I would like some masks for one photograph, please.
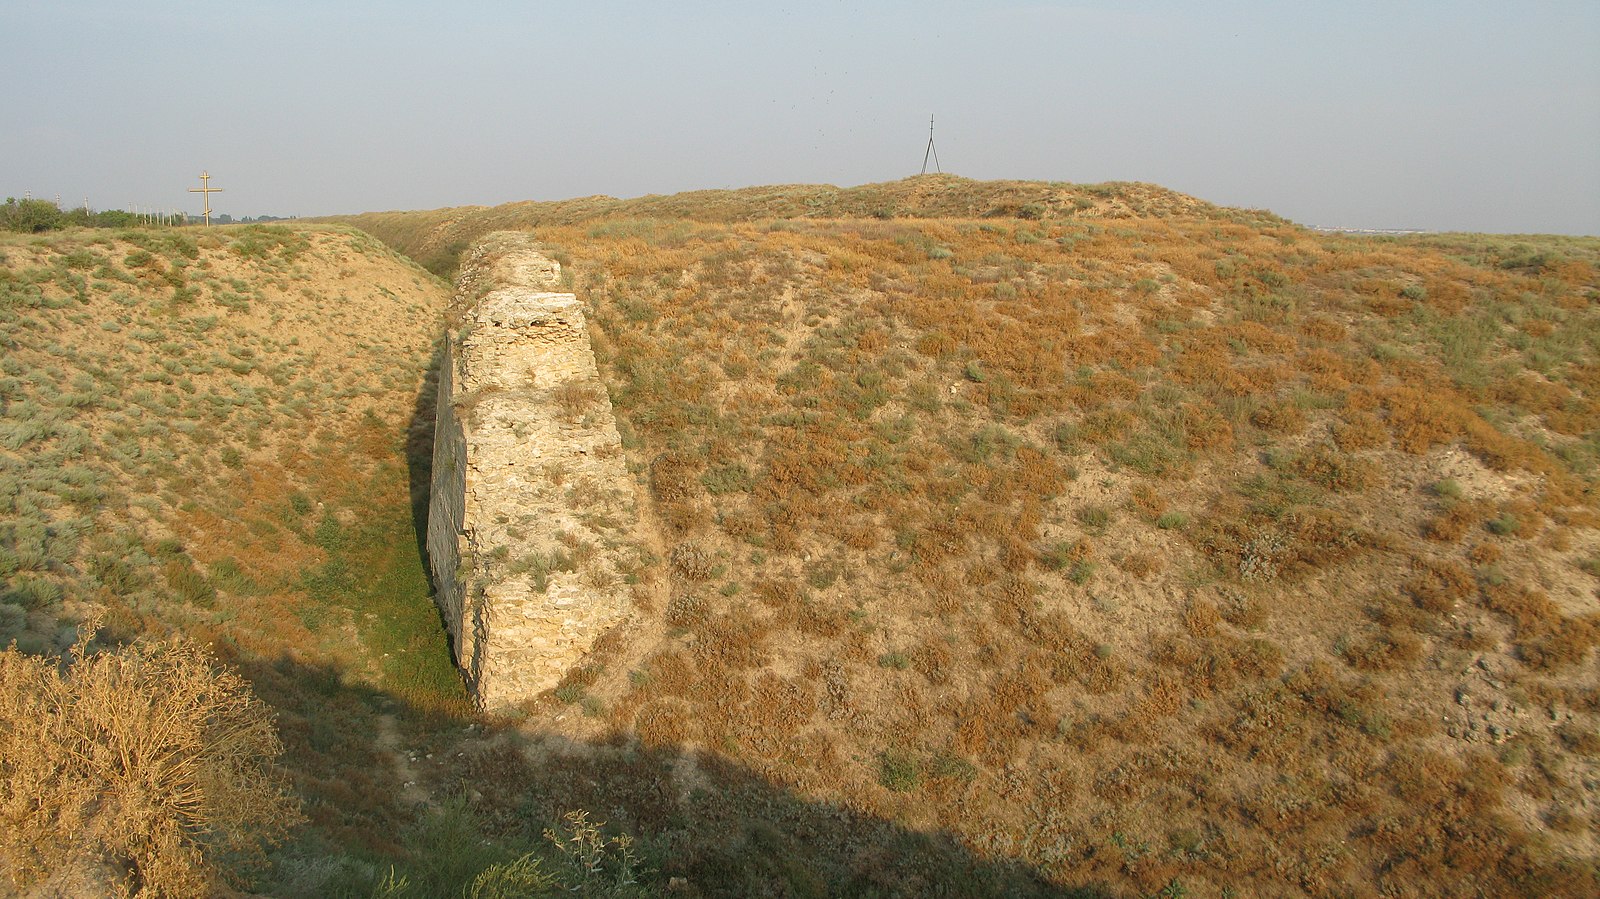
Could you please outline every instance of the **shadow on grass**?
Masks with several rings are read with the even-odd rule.
[[[445,347],[443,337],[435,341],[423,381],[413,402],[412,414],[408,422],[405,444],[411,516],[418,554],[425,572],[432,572],[427,546],[438,383]]]
[[[638,885],[618,891],[613,883],[587,895],[768,896],[1105,896],[1098,886],[1071,888],[1048,884],[1029,866],[979,857],[944,832],[924,833],[833,803],[808,799],[730,758],[671,747],[646,748],[625,735],[595,744],[478,721],[431,679],[388,669],[390,662],[420,669],[428,653],[416,620],[385,654],[384,683],[424,682],[422,695],[441,699],[431,709],[414,705],[400,694],[360,684],[349,672],[292,658],[229,657],[277,713],[286,759],[309,822],[291,843],[273,850],[268,868],[254,875],[253,890],[275,896],[460,896],[482,870],[532,853],[569,884],[585,875],[543,835],[572,811],[584,810],[611,835],[630,834],[642,865]],[[411,521],[421,572],[390,562],[362,541],[402,539],[395,528],[352,535],[353,547],[332,541],[328,565],[354,577],[322,592],[388,620],[413,617],[356,589],[392,566],[400,573],[378,585],[386,600],[397,601],[409,580],[431,570],[426,545],[432,473],[435,405],[444,345],[439,343],[415,399],[405,441]],[[405,891],[382,891],[403,879]]]
[[[832,803],[808,799],[725,756],[642,746],[625,736],[594,744],[418,710],[381,691],[347,684],[340,672],[283,658],[275,661],[232,659],[276,710],[290,768],[310,822],[292,843],[273,851],[270,868],[256,876],[252,889],[278,896],[371,896],[385,878],[405,878],[404,896],[461,895],[480,871],[534,852],[547,872],[581,877],[581,871],[543,835],[572,811],[583,810],[610,835],[631,834],[640,864],[637,886],[616,890],[611,867],[602,863],[598,895],[765,896],[1109,896],[1101,885],[1052,886],[1025,864],[981,858],[943,832],[923,833]]]

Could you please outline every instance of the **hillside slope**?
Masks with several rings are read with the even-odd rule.
[[[1600,539],[1594,493],[1600,422],[1600,241],[1442,236],[1400,242],[1318,234],[1267,217],[1200,206],[1088,221],[1061,207],[1004,215],[1012,187],[959,184],[982,217],[854,218],[845,206],[772,218],[726,214],[726,193],[649,201],[676,216],[556,224],[557,206],[463,212],[414,247],[522,214],[584,299],[640,490],[656,514],[660,559],[635,592],[641,620],[555,694],[586,713],[534,708],[526,729],[617,746],[616,766],[642,748],[740,764],[804,797],[924,831],[949,832],[982,857],[1021,860],[1061,885],[1103,883],[1111,893],[1449,895],[1458,891],[1582,895],[1595,889]],[[639,833],[659,832],[661,812],[638,806],[616,820]],[[693,790],[692,769],[672,789]]]
[[[442,271],[465,240],[497,227],[531,228],[584,303],[654,554],[629,577],[635,616],[550,694],[503,721],[472,717],[447,658],[412,531],[428,460],[425,374],[446,292],[425,273],[349,229],[264,228],[67,234],[0,242],[3,627],[34,651],[61,646],[61,625],[92,605],[111,610],[115,632],[185,630],[215,644],[274,706],[310,826],[253,883],[266,895],[455,895],[492,870],[507,878],[528,850],[595,893],[711,895],[1592,895],[1596,890],[1600,717],[1600,509],[1600,240],[1449,235],[1382,240],[1313,233],[1264,213],[1222,209],[1147,185],[986,184],[941,176],[848,189],[811,186],[364,216],[362,225]]]
[[[1055,182],[1005,181],[980,182],[952,175],[925,175],[896,181],[842,188],[826,185],[777,185],[622,199],[599,195],[560,201],[510,203],[494,207],[456,207],[427,211],[384,212],[328,218],[365,230],[441,275],[453,271],[454,259],[476,238],[488,232],[607,220],[650,219],[723,223],[775,219],[1011,218],[1093,220],[1175,216],[1256,222],[1278,221],[1268,213],[1224,208],[1154,185],[1137,183],[1075,184]]]
[[[345,228],[251,226],[209,229],[74,230],[36,237],[0,237],[0,639],[31,653],[57,652],[72,642],[76,623],[97,612],[104,616],[103,643],[182,632],[243,671],[274,710],[289,769],[314,827],[300,835],[321,859],[355,851],[410,820],[386,708],[454,714],[467,711],[415,543],[407,440],[417,408],[449,289],[369,237]]]
[[[365,422],[385,434],[404,433],[428,360],[444,293],[433,279],[361,235],[346,231],[248,227],[210,232],[76,232],[4,243],[4,446],[9,523],[4,541],[8,601],[29,606],[25,628],[14,611],[6,617],[26,649],[65,640],[41,623],[54,614],[77,618],[77,603],[110,603],[114,622],[133,629],[146,617],[189,630],[225,625],[232,639],[251,643],[257,633],[272,647],[332,645],[338,638],[310,633],[291,619],[273,619],[279,576],[321,556],[313,534],[327,508],[318,488],[371,476],[375,462],[351,444]],[[160,588],[177,589],[187,604],[181,611],[156,600]],[[253,588],[215,592],[216,580]],[[331,477],[334,457],[345,470]]]

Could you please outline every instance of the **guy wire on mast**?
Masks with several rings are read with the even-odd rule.
[[[922,167],[921,174],[926,174],[926,167],[930,154],[936,166],[936,172],[942,174],[942,168],[940,168],[933,135],[934,129],[934,116],[930,113],[930,129],[929,138]]]

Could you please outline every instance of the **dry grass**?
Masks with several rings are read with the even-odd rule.
[[[318,835],[335,853],[386,842],[406,818],[385,748],[371,745],[374,692],[380,689],[424,714],[459,715],[467,705],[445,649],[412,533],[411,478],[428,476],[406,444],[445,291],[440,283],[364,236],[341,228],[248,227],[210,230],[67,231],[40,238],[0,240],[0,325],[6,345],[0,481],[0,642],[45,658],[65,651],[77,620],[102,614],[110,640],[183,633],[216,648],[274,708],[286,751],[282,761]],[[213,858],[234,871],[237,858]],[[247,822],[254,808],[232,812]]]
[[[1533,362],[1537,335],[1500,326],[1487,343],[1464,344],[1465,321],[1526,280],[1432,251],[1204,218],[776,220],[730,214],[715,222],[542,223],[538,234],[567,264],[607,353],[605,374],[642,478],[670,530],[668,639],[650,658],[651,677],[621,687],[614,724],[650,746],[690,745],[749,762],[812,797],[890,816],[928,814],[975,846],[1001,846],[1066,884],[1092,872],[1148,894],[1169,887],[1381,891],[1430,896],[1465,876],[1487,892],[1547,883],[1559,892],[1595,875],[1580,862],[1594,833],[1566,816],[1563,849],[1539,843],[1537,822],[1504,811],[1516,780],[1461,798],[1417,794],[1415,773],[1391,763],[1432,744],[1452,684],[1428,659],[1510,622],[1501,659],[1529,689],[1547,675],[1580,694],[1593,689],[1591,622],[1480,583],[1485,564],[1524,573],[1543,556],[1526,534],[1550,514],[1581,520],[1590,469],[1567,464],[1528,414],[1579,433],[1582,352],[1541,375],[1561,388],[1486,392],[1474,367]],[[1045,781],[1007,775],[1083,766],[1118,774],[1063,807],[1018,818],[1005,809],[1046,807]],[[1463,800],[1502,810],[1479,858],[1463,863],[1423,848],[1465,826]],[[1472,489],[1450,497],[1404,487],[1442,468],[1464,450]],[[1542,477],[1551,489],[1516,509],[1498,502],[1499,478]],[[861,765],[832,770],[799,735],[817,730]],[[1561,297],[1597,288],[1583,277],[1536,288],[1577,327]],[[934,758],[958,759],[973,775],[958,792],[934,772]],[[1405,284],[1414,271],[1438,300],[1425,314]],[[1422,819],[1398,831],[1386,823],[1415,801]],[[1460,765],[1476,748],[1455,740],[1439,764]],[[1567,773],[1551,795],[1579,796],[1582,787]],[[757,586],[748,594],[717,589],[732,578]]]
[[[78,868],[97,873],[110,889],[154,896],[215,896],[222,878],[301,821],[285,772],[275,765],[282,750],[270,712],[238,674],[219,668],[204,650],[185,640],[140,643],[91,654],[87,637],[75,647],[67,667],[8,648],[0,655],[0,849],[8,858],[14,883],[20,887]]]
[[[533,226],[584,301],[637,486],[662,531],[639,578],[640,622],[582,677],[581,704],[533,708],[523,727],[583,746],[530,768],[472,807],[511,834],[526,807],[614,808],[693,890],[906,894],[925,881],[899,863],[908,833],[948,833],[973,857],[1024,865],[1059,890],[1100,882],[1117,894],[1586,895],[1596,891],[1595,761],[1581,749],[1600,721],[1595,655],[1596,453],[1589,435],[1600,429],[1594,241],[1451,236],[1381,241],[1313,233],[1263,214],[1218,209],[1142,185],[1014,185],[931,178],[846,190],[799,187],[366,217],[364,224],[443,269],[454,245],[493,227]],[[275,548],[317,547],[336,581],[340,530],[313,519],[266,534],[228,525],[231,509],[196,504],[195,538],[154,570],[204,603],[190,569],[213,580],[224,547],[251,547],[239,567],[266,576]],[[777,834],[821,833],[857,849],[802,872],[754,865],[805,851]],[[251,463],[223,483],[270,505],[271,471]],[[318,827],[371,834],[375,824],[317,807]],[[295,716],[285,739],[314,747],[315,716]],[[172,287],[142,259],[130,277]],[[291,454],[279,463],[294,478],[309,461]]]
[[[4,385],[11,439],[0,444],[0,479],[11,524],[0,526],[0,599],[13,609],[19,583],[36,585],[18,627],[0,636],[35,652],[61,651],[70,631],[59,628],[98,607],[121,634],[175,627],[199,633],[222,632],[247,651],[273,656],[289,646],[377,673],[373,656],[316,620],[305,578],[385,516],[407,517],[404,433],[415,407],[443,294],[440,284],[365,237],[345,230],[250,226],[196,231],[67,232],[8,245],[0,282],[9,350]]]

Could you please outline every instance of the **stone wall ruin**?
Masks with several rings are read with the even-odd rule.
[[[455,658],[476,701],[487,710],[509,710],[555,686],[603,633],[626,618],[631,602],[624,575],[638,559],[637,513],[611,405],[591,351],[583,309],[574,294],[561,292],[560,265],[537,252],[529,234],[503,232],[487,235],[464,255],[457,283],[455,323],[449,330],[441,359],[427,545],[441,612],[451,637]]]

